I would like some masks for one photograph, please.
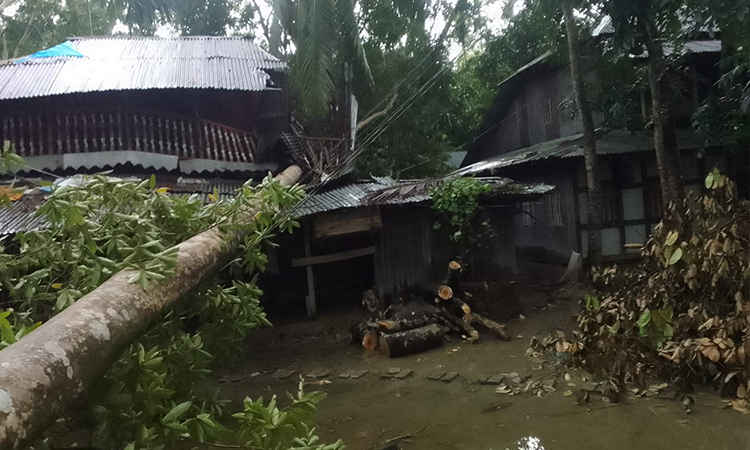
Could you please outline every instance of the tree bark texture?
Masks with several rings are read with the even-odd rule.
[[[185,294],[232,257],[240,236],[221,235],[216,229],[209,229],[179,244],[175,273],[162,282],[154,283],[147,292],[127,280],[135,273],[131,270],[121,271],[71,306],[16,343],[0,351],[0,449],[21,448],[63,414],[88,389],[98,382],[127,347],[142,334]],[[302,172],[298,166],[291,166],[276,177],[282,185],[291,186],[300,179]],[[246,215],[249,221],[253,220],[253,210]],[[227,245],[228,238],[233,244]]]
[[[494,332],[497,336],[503,340],[509,341],[512,339],[505,326],[486,317],[475,312],[473,312],[467,316],[463,319],[469,322],[478,324]]]
[[[393,333],[421,327],[427,325],[437,322],[437,316],[429,316],[423,315],[410,318],[405,318],[397,320],[382,320],[377,322],[379,330],[384,333]]]
[[[588,256],[591,266],[600,266],[602,261],[601,214],[601,191],[597,174],[597,157],[595,129],[591,109],[586,96],[583,75],[580,58],[581,53],[577,27],[573,13],[572,0],[563,0],[562,5],[568,44],[570,67],[576,106],[583,125],[583,141],[588,197]]]
[[[641,15],[639,22],[648,52],[648,74],[652,106],[652,119],[654,131],[654,143],[663,201],[664,211],[671,202],[680,209],[684,198],[684,186],[680,166],[680,160],[677,147],[674,124],[669,111],[669,99],[665,93],[668,89],[666,77],[667,68],[663,49],[655,19],[651,13]]]
[[[381,334],[380,339],[380,346],[381,350],[385,356],[390,358],[408,355],[428,350],[442,345],[442,338],[446,331],[445,327],[435,324],[431,324],[426,326],[402,332],[390,334]]]

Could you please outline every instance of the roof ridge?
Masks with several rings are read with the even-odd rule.
[[[102,35],[98,36],[74,36],[66,38],[67,41],[76,40],[197,40],[201,39],[210,40],[246,40],[251,42],[256,45],[254,38],[247,36],[209,36],[205,35],[195,36],[140,36],[118,35]]]

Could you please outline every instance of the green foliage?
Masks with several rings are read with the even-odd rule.
[[[179,0],[175,5],[174,20],[174,24],[177,29],[182,35],[204,36],[219,36],[226,35],[228,30],[237,25],[237,21],[233,13],[240,2],[233,0]]]
[[[482,246],[482,242],[492,236],[492,229],[488,220],[483,220],[479,212],[479,197],[490,192],[492,187],[474,178],[468,177],[460,177],[449,180],[431,191],[432,201],[432,208],[437,214],[441,221],[447,224],[448,228],[447,232],[451,240],[460,244],[465,257],[473,250]],[[442,223],[438,222],[434,226],[439,229]]]
[[[72,177],[59,185],[38,212],[51,226],[45,230],[19,234],[13,239],[11,252],[0,252],[0,302],[14,307],[0,312],[0,349],[13,343],[123,269],[132,270],[130,281],[146,289],[170,275],[176,264],[176,244],[213,226],[229,238],[242,230],[247,237],[240,244],[241,254],[229,267],[244,268],[245,280],[223,273],[199,287],[128,348],[88,396],[86,406],[67,421],[76,432],[87,431],[102,448],[171,449],[181,442],[215,442],[232,438],[220,421],[225,417],[225,402],[218,391],[209,388],[205,380],[216,361],[229,362],[241,353],[241,343],[251,329],[270,324],[260,304],[261,291],[255,282],[266,260],[259,248],[271,239],[276,228],[291,231],[298,224],[283,212],[303,196],[300,188],[284,188],[270,176],[257,186],[246,184],[232,201],[217,201],[205,206],[199,196],[173,196],[156,187],[156,180],[132,181],[98,175]],[[317,393],[303,394],[300,389],[284,425],[277,430],[264,426],[247,435],[252,439],[324,449],[339,449],[342,445],[324,446],[316,443],[311,414],[320,397]],[[262,420],[248,416],[242,423],[253,427]],[[23,162],[9,156],[8,163]],[[251,210],[255,221],[247,220]],[[42,441],[37,448],[46,448]]]
[[[342,63],[347,62],[352,63],[369,82],[373,81],[367,57],[361,41],[355,11],[355,2],[351,0],[274,0],[271,22],[268,30],[269,50],[275,55],[288,59],[290,68],[290,81],[297,97],[299,113],[312,119],[324,116],[329,110],[334,97],[336,84],[341,76]]]
[[[383,131],[380,127],[384,118],[358,132],[357,138],[358,142],[372,141],[357,162],[359,171],[363,176],[374,175],[380,176],[394,174],[399,177],[423,177],[444,174],[447,170],[445,163],[448,150],[453,146],[446,133],[450,125],[451,114],[446,105],[450,103],[449,91],[451,78],[444,49],[426,43],[388,51],[369,45],[367,47],[373,75],[379,81],[370,91],[361,79],[354,87],[360,93],[359,106],[362,115],[381,110],[384,105],[378,103],[392,95],[391,90],[397,86],[396,99],[393,107],[386,116],[398,113],[399,117]],[[429,83],[434,83],[431,90],[424,95],[420,95],[420,88]],[[408,82],[400,83],[408,72],[412,74]],[[408,109],[402,110],[407,102],[412,104]]]
[[[278,408],[276,395],[266,404],[262,397],[255,401],[249,398],[244,399],[244,412],[237,413],[232,416],[239,422],[238,439],[241,446],[248,448],[259,448],[273,450],[285,450],[289,449],[308,450],[344,450],[345,446],[341,440],[329,445],[319,443],[319,438],[314,434],[315,430],[308,425],[313,421],[316,405],[326,398],[326,393],[318,392],[304,393],[303,383],[301,379],[296,395],[287,394],[289,403],[286,407]]]

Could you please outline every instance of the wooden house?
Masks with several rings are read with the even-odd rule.
[[[442,279],[445,275],[447,264],[461,253],[456,243],[450,240],[445,228],[436,229],[435,224],[440,221],[431,207],[431,190],[445,179],[400,181],[387,177],[355,182],[344,178],[311,189],[312,193],[294,211],[300,217],[301,228],[291,235],[279,236],[279,247],[270,253],[269,273],[262,282],[273,299],[268,305],[299,311],[304,303],[308,316],[314,316],[318,308],[330,310],[343,304],[357,304],[366,290],[373,289],[381,299],[396,295],[403,289]],[[481,209],[494,231],[494,237],[467,262],[472,278],[492,282],[507,279],[516,272],[514,206],[521,201],[534,201],[553,188],[544,184],[523,185],[504,178],[481,178],[492,187],[492,193],[481,201]]]
[[[238,174],[246,179],[254,175],[260,176],[277,169],[285,156],[273,151],[277,136],[287,130],[289,122],[288,90],[284,63],[246,38],[214,37],[173,37],[75,37],[54,47],[20,59],[0,63],[0,140],[10,141],[17,152],[34,168],[57,173],[87,172],[105,169],[123,168],[184,174]]]
[[[519,258],[530,261],[563,263],[568,261],[572,252],[587,253],[587,193],[582,144],[582,122],[566,105],[574,104],[570,69],[553,61],[550,54],[545,54],[529,63],[499,85],[496,99],[487,112],[481,130],[456,175],[506,176],[525,183],[544,183],[556,186],[555,190],[536,201],[523,202],[516,217],[516,244],[519,250]],[[648,130],[639,132],[608,128],[603,114],[595,112],[599,169],[603,198],[603,255],[606,262],[638,257],[638,250],[626,249],[625,244],[642,244],[662,217],[662,203],[652,135]],[[682,50],[689,67],[701,69],[700,75],[687,70],[685,85],[689,87],[684,99],[671,110],[677,123],[677,145],[681,153],[682,172],[688,189],[699,189],[706,173],[716,167],[738,178],[747,179],[747,153],[731,160],[721,149],[707,148],[689,127],[691,115],[706,96],[718,74],[716,68],[720,56],[721,40],[689,41]],[[644,92],[642,109],[646,115],[650,107]],[[596,73],[587,76],[593,86],[597,85]],[[607,27],[600,27],[599,32],[605,32]]]

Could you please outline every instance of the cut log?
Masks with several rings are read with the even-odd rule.
[[[394,333],[417,328],[437,322],[437,315],[429,316],[424,315],[411,318],[404,318],[396,320],[382,320],[378,322],[378,329],[384,333]]]
[[[462,311],[464,316],[467,315],[471,314],[472,311],[470,306],[467,303],[460,299],[456,297],[452,297],[449,301],[451,304]]]
[[[460,277],[462,267],[460,263],[456,261],[450,261],[448,265],[448,271],[445,279],[444,284],[450,285],[452,286],[458,282]]]
[[[508,341],[512,339],[505,326],[495,321],[485,317],[477,313],[473,312],[465,317],[465,321],[478,324],[492,331],[502,339]]]
[[[439,298],[443,300],[449,300],[453,295],[453,289],[449,286],[444,284],[438,283],[432,283],[417,288],[416,292],[418,295],[426,300],[431,300],[437,296]]]
[[[370,313],[371,317],[382,317],[383,305],[382,301],[376,295],[373,290],[369,290],[363,293],[362,303],[365,308]]]
[[[443,308],[443,310],[440,317],[445,321],[449,322],[453,325],[448,327],[462,335],[465,335],[467,340],[471,342],[475,341],[479,338],[479,334],[477,330],[468,322],[461,319],[452,314],[447,310]]]
[[[369,351],[377,349],[379,341],[377,332],[372,330],[368,330],[364,335],[362,342],[362,345],[364,349]]]
[[[440,299],[444,300],[448,300],[453,297],[453,291],[451,287],[447,285],[442,285],[438,287],[437,291],[437,295]]]
[[[385,319],[392,320],[413,319],[416,317],[421,317],[425,316],[429,317],[439,315],[441,312],[440,308],[434,305],[424,301],[420,297],[415,297],[416,301],[409,302],[405,304],[397,305],[392,305],[385,311]]]
[[[436,324],[431,324],[416,329],[390,334],[381,334],[380,339],[380,346],[381,350],[385,356],[390,358],[408,355],[420,352],[434,348],[442,344],[442,338],[446,331],[446,327]]]

